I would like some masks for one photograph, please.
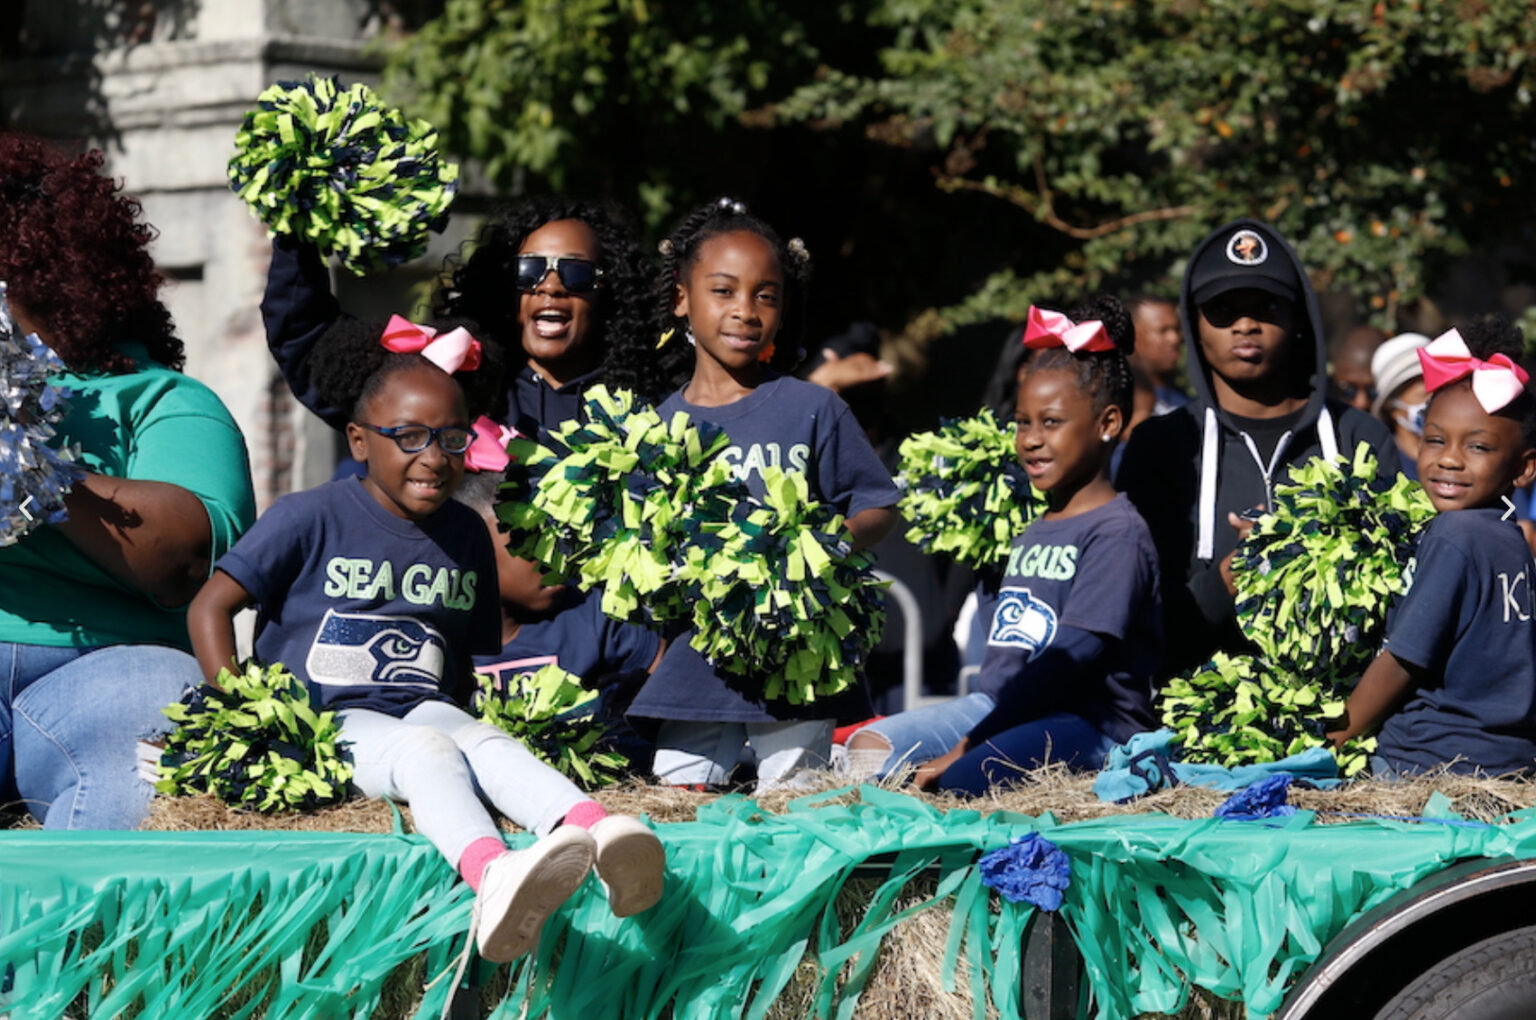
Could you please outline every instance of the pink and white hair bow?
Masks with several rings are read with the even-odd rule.
[[[380,341],[383,347],[394,353],[418,353],[450,374],[461,370],[471,371],[479,367],[481,359],[481,344],[462,326],[440,335],[433,328],[412,323],[395,314],[389,320]]]
[[[506,449],[509,441],[520,436],[519,432],[482,414],[470,426],[477,435],[465,452],[465,470],[480,472],[503,472],[511,461]]]
[[[1028,310],[1023,343],[1027,348],[1036,349],[1065,346],[1070,352],[1089,351],[1095,352],[1115,350],[1115,345],[1100,320],[1087,320],[1076,324],[1064,314],[1031,305]]]
[[[1528,373],[1510,358],[1500,352],[1487,361],[1473,356],[1459,332],[1454,327],[1417,351],[1426,388],[1430,393],[1470,375],[1474,395],[1485,411],[1491,414],[1507,406],[1523,392],[1529,379]]]

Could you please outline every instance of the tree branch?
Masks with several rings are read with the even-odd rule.
[[[1150,210],[1127,215],[1089,227],[1081,227],[1061,219],[1053,210],[1053,198],[1040,163],[1037,158],[1035,166],[1039,194],[1016,185],[1004,185],[986,181],[978,181],[933,170],[937,185],[947,191],[975,191],[1005,200],[1022,208],[1054,229],[1078,240],[1092,240],[1141,223],[1170,220],[1195,215],[1199,207],[1187,205]]]

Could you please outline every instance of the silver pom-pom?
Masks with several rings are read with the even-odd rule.
[[[658,245],[658,250],[661,255],[665,257],[670,257],[673,255],[675,248],[674,244],[670,238],[663,238]]]
[[[56,523],[65,519],[64,496],[84,472],[74,462],[78,456],[76,448],[56,449],[47,444],[67,409],[67,391],[48,382],[51,375],[66,370],[60,358],[34,334],[22,334],[13,321],[5,295],[5,283],[0,280],[0,546],[12,545],[28,532],[44,523]]]
[[[717,204],[720,209],[737,215],[745,215],[747,212],[747,207],[744,202],[723,196],[718,200]]]

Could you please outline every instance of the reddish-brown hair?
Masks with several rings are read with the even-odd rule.
[[[170,314],[157,297],[163,281],[146,249],[156,233],[140,219],[143,208],[137,200],[122,194],[120,184],[102,174],[103,156],[97,149],[75,156],[52,149],[39,139],[16,133],[0,133],[0,279],[7,283],[10,295],[72,371],[130,372],[134,365],[119,345],[132,342],[143,344],[153,359],[179,371],[185,362],[184,347],[174,331]]]

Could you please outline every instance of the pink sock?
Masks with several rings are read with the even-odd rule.
[[[569,810],[563,819],[564,823],[590,829],[597,822],[608,815],[606,809],[595,800],[587,800],[579,803]]]
[[[457,869],[466,882],[474,891],[478,892],[486,866],[494,859],[507,852],[505,844],[500,840],[493,837],[482,837],[473,841],[462,854],[457,865]]]

